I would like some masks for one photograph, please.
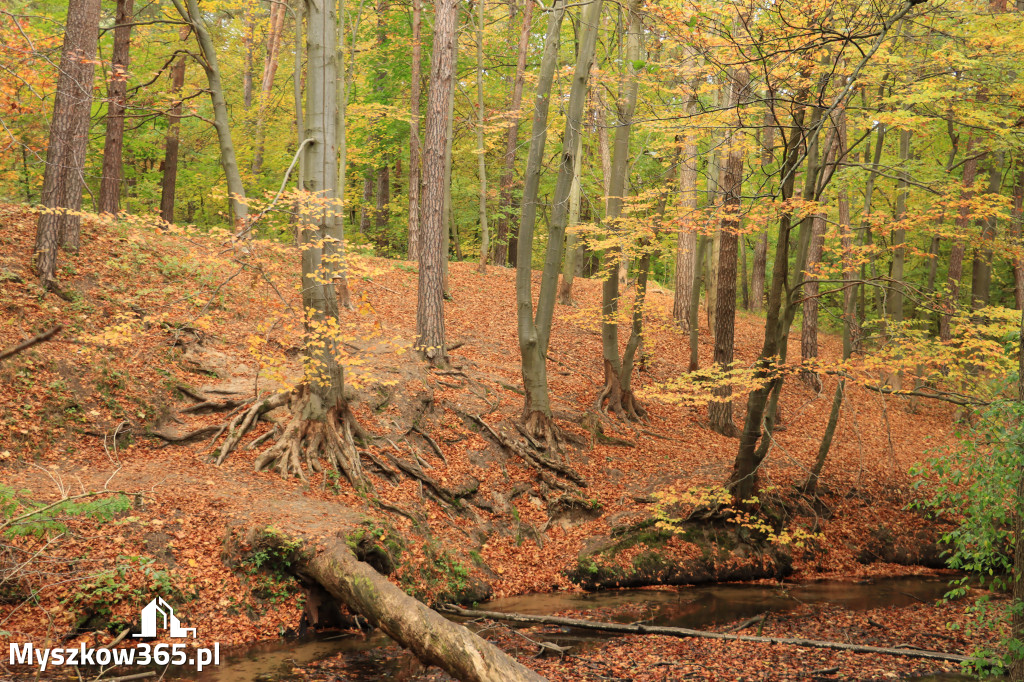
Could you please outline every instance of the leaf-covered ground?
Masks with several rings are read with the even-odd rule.
[[[178,436],[221,423],[233,413],[188,414],[189,392],[212,399],[262,396],[300,378],[301,330],[297,249],[260,240],[240,248],[221,235],[160,231],[139,223],[86,220],[81,255],[61,254],[61,296],[44,294],[35,284],[29,263],[36,217],[19,206],[0,206],[0,349],[60,323],[65,327],[57,336],[0,364],[0,484],[24,498],[49,503],[61,495],[104,490],[128,492],[134,507],[110,520],[70,518],[62,535],[7,540],[0,560],[11,566],[35,554],[47,561],[31,563],[0,597],[0,628],[14,640],[110,640],[112,624],[129,624],[156,588],[176,597],[181,614],[205,642],[240,643],[275,637],[301,628],[303,598],[283,571],[266,570],[274,558],[246,555],[248,532],[268,525],[307,539],[358,532],[402,547],[394,580],[428,598],[463,590],[473,580],[487,582],[496,596],[575,589],[566,576],[594,540],[653,517],[656,492],[722,484],[730,471],[737,441],[710,432],[705,407],[667,402],[659,384],[679,377],[688,363],[687,337],[670,322],[671,292],[654,286],[650,295],[645,346],[650,358],[635,379],[650,415],[643,425],[604,420],[605,433],[630,442],[568,451],[568,462],[587,483],[579,491],[596,514],[553,518],[547,494],[556,494],[524,461],[503,453],[460,412],[479,416],[495,428],[511,429],[521,409],[512,271],[492,267],[482,276],[471,263],[451,263],[446,322],[456,373],[430,372],[409,353],[415,318],[416,266],[365,256],[351,258],[349,279],[357,309],[343,314],[355,413],[363,426],[381,438],[368,451],[420,457],[428,474],[449,489],[479,482],[465,517],[455,517],[410,477],[391,482],[369,470],[379,504],[357,495],[337,476],[311,472],[308,483],[251,470],[258,451],[240,448],[219,468],[208,460],[215,447],[210,435],[182,445],[148,435],[154,431]],[[905,556],[935,525],[905,507],[915,495],[908,469],[950,439],[953,408],[941,403],[893,398],[850,385],[817,504],[796,503],[791,491],[813,462],[831,403],[834,381],[826,376],[821,395],[792,379],[782,396],[783,425],[762,473],[765,488],[792,508],[790,526],[822,534],[820,540],[792,552],[794,580],[877,577],[928,572],[926,568],[874,560]],[[589,439],[580,419],[592,406],[601,382],[598,280],[576,280],[576,306],[557,307],[548,372],[559,424],[566,430]],[[674,679],[721,668],[720,656],[765,657],[746,646],[693,641],[645,640],[642,655],[670,661],[635,679]],[[737,320],[736,356],[741,366],[752,363],[762,342],[762,318],[742,313]],[[920,608],[900,621],[933,630],[952,612]],[[675,540],[658,549],[671,559],[702,552],[689,541]],[[589,665],[576,668],[543,664],[553,677],[584,680]],[[790,624],[820,629],[804,636],[828,636],[827,623],[807,613]],[[839,356],[839,339],[822,334],[820,355],[825,363]],[[829,668],[840,654],[808,653],[806,669]],[[604,645],[610,658],[639,647],[628,638]],[[700,330],[702,367],[711,363],[711,339],[704,323]],[[441,447],[444,461],[408,426],[415,423]],[[431,400],[432,410],[420,421],[421,398]],[[734,405],[738,424],[744,415],[742,395]],[[422,520],[420,525],[388,508],[399,508]],[[906,545],[904,553],[883,551],[886,544]],[[712,679],[740,679],[717,671]],[[797,336],[790,356],[800,356]]]

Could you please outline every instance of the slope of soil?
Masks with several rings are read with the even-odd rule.
[[[409,350],[414,333],[416,272],[411,264],[363,256],[351,258],[349,280],[357,310],[343,313],[349,387],[360,424],[377,437],[363,447],[374,493],[360,496],[333,473],[310,473],[308,482],[252,471],[259,449],[239,448],[220,467],[210,462],[215,428],[187,443],[172,442],[202,427],[221,425],[240,410],[186,414],[200,399],[218,401],[265,396],[301,377],[302,328],[297,249],[265,241],[233,246],[223,235],[159,231],[139,223],[86,220],[81,254],[61,254],[61,295],[45,294],[33,282],[30,258],[35,216],[18,206],[0,206],[0,349],[60,323],[64,331],[0,364],[0,483],[26,498],[48,503],[64,495],[107,489],[129,492],[134,506],[110,519],[73,518],[60,538],[21,538],[0,555],[8,566],[36,553],[50,563],[27,568],[0,598],[0,627],[17,640],[91,636],[101,641],[132,620],[157,587],[177,597],[183,618],[207,641],[234,643],[277,636],[314,619],[298,606],[306,599],[277,557],[251,552],[251,530],[271,526],[291,536],[315,539],[339,533],[387,552],[397,582],[428,599],[474,598],[576,588],[568,576],[607,575],[664,580],[663,568],[698,562],[670,582],[780,575],[851,578],[920,572],[935,562],[935,524],[904,508],[913,496],[908,469],[949,437],[953,411],[944,403],[912,403],[850,386],[817,502],[802,500],[791,492],[812,464],[831,403],[833,379],[826,377],[821,395],[795,380],[787,382],[782,401],[783,425],[762,472],[764,488],[788,526],[822,534],[806,547],[775,553],[729,526],[701,537],[650,532],[658,491],[720,485],[731,470],[737,442],[708,430],[706,408],[658,402],[656,384],[678,377],[689,362],[686,336],[670,322],[671,292],[655,287],[649,296],[645,364],[635,377],[650,418],[642,424],[625,424],[591,410],[601,382],[598,280],[576,280],[576,307],[558,306],[551,342],[549,376],[559,426],[593,447],[568,448],[563,455],[579,480],[535,467],[497,444],[478,419],[503,438],[522,440],[514,425],[522,407],[512,271],[492,267],[482,276],[471,263],[451,263],[446,322],[454,370],[430,372]],[[740,365],[752,364],[762,340],[762,319],[742,312],[737,319],[736,356]],[[388,455],[419,469],[438,487],[408,475],[383,476],[369,455],[388,465]],[[822,334],[820,354],[826,362],[839,356],[839,340]],[[711,364],[711,337],[701,326],[701,366]],[[118,588],[97,599],[93,586],[115,575]],[[592,438],[595,423],[618,442]],[[735,400],[737,423],[742,423],[744,399]],[[790,357],[800,357],[797,336]]]

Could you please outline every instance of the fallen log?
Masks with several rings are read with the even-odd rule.
[[[460,624],[454,623],[405,593],[365,563],[358,560],[343,540],[333,539],[306,564],[304,572],[350,609],[366,618],[397,642],[411,651],[425,664],[439,666],[457,679],[468,682],[541,682],[545,679]]]
[[[452,604],[448,604],[438,610],[444,613],[471,618],[487,618],[493,620],[530,624],[557,625],[567,627],[625,634],[647,634],[669,636],[682,638],[693,637],[772,644],[786,644],[806,647],[842,650],[858,653],[874,653],[925,659],[959,662],[967,660],[967,656],[929,650],[868,646],[829,641],[779,637],[742,635],[674,627],[602,622],[552,616],[544,616],[499,612],[462,608]]]

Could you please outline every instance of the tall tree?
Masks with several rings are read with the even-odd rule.
[[[420,223],[421,161],[420,156],[420,113],[421,29],[422,0],[412,0],[412,34],[410,92],[410,152],[409,175],[409,198],[408,259],[414,261],[419,259]]]
[[[88,140],[89,121],[100,11],[100,0],[70,0],[52,118],[41,198],[42,205],[47,209],[39,215],[34,251],[36,255],[36,271],[44,287],[50,287],[55,279],[58,246],[77,252],[79,245],[81,196],[84,183],[83,171]]]
[[[560,30],[565,10],[563,0],[555,0],[549,14],[543,54],[538,75],[531,139],[524,184],[516,274],[517,328],[525,393],[523,416],[526,428],[534,437],[553,443],[557,438],[557,431],[552,419],[546,369],[546,361],[568,215],[569,196],[573,179],[578,138],[581,133],[589,78],[597,41],[597,28],[602,2],[595,0],[584,5],[580,25],[578,56],[570,89],[557,178],[553,195],[547,246],[535,314],[532,295],[532,251],[537,210],[538,188],[545,148],[551,87],[556,67]]]
[[[454,63],[458,4],[457,0],[435,0],[434,32],[431,65],[431,84],[427,105],[424,151],[424,189],[418,281],[417,320],[417,347],[433,365],[442,366],[447,364],[447,353],[445,343],[443,268],[448,256],[443,251],[443,234],[448,229],[444,221],[444,194],[446,132],[454,86]]]
[[[207,76],[208,88],[214,112],[214,125],[218,138],[221,165],[225,173],[229,195],[229,201],[234,219],[236,234],[245,237],[249,236],[247,223],[248,211],[245,192],[241,177],[231,134],[230,119],[221,79],[221,75],[214,42],[208,30],[205,16],[200,10],[196,0],[171,0],[182,19],[191,26],[199,44],[202,57],[200,61]]]
[[[620,244],[606,249],[606,273],[602,288],[602,349],[604,373],[604,385],[596,403],[602,406],[607,402],[608,409],[619,415],[634,419],[639,418],[644,412],[634,397],[631,385],[632,365],[631,358],[619,357],[618,313],[621,282],[620,274],[623,250]],[[627,191],[627,180],[629,165],[629,144],[637,97],[637,69],[641,63],[641,25],[639,13],[640,0],[631,0],[628,7],[627,43],[625,64],[626,74],[619,97],[621,104],[617,109],[619,118],[616,124],[608,195],[606,205],[606,220],[608,229],[619,233],[619,240],[629,238],[621,233],[620,220],[622,216],[623,201]]]
[[[506,142],[503,160],[503,170],[500,182],[500,191],[494,263],[505,267],[511,257],[511,265],[516,266],[516,250],[517,222],[513,216],[514,177],[520,118],[520,112],[532,21],[533,5],[532,0],[526,0],[523,15],[523,21],[518,45],[516,70],[508,110],[511,117],[506,132]]]
[[[118,0],[115,19],[114,41],[111,59],[111,74],[108,83],[108,103],[102,172],[98,205],[99,213],[116,213],[119,207],[120,189],[123,173],[123,161],[122,157],[127,88],[127,76],[130,54],[130,40],[133,17],[133,8],[134,0]]]
[[[479,272],[486,272],[486,266],[489,253],[489,237],[487,211],[486,148],[484,137],[485,117],[483,84],[484,62],[484,43],[483,36],[485,16],[485,0],[476,0],[478,5],[478,14],[476,32],[476,49],[477,64],[476,79],[477,101],[477,146],[479,186],[479,217],[481,240],[479,268]]]
[[[255,125],[255,148],[251,167],[253,173],[259,173],[262,169],[264,153],[266,122],[275,76],[278,68],[280,48],[282,40],[286,5],[282,2],[273,2],[270,7],[270,16],[266,42],[266,53],[261,82]]]
[[[174,223],[175,198],[178,168],[180,124],[182,109],[182,90],[185,81],[186,63],[186,55],[181,55],[174,63],[170,71],[172,103],[168,111],[168,125],[165,140],[165,149],[162,167],[163,171],[161,185],[161,218],[168,223]],[[191,30],[187,25],[179,30],[179,41],[186,40]]]
[[[736,297],[737,253],[744,161],[742,142],[742,129],[738,125],[731,133],[726,145],[726,161],[722,177],[723,215],[719,237],[719,250],[715,326],[714,360],[720,369],[727,370],[733,361]],[[734,437],[738,433],[733,421],[732,410],[731,387],[725,385],[715,390],[715,400],[709,404],[710,428],[723,435]],[[744,67],[733,69],[731,76],[731,105],[739,122],[739,110],[747,89],[749,77]]]

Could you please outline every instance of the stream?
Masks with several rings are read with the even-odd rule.
[[[852,610],[863,610],[885,606],[900,607],[921,603],[933,603],[948,590],[948,580],[932,577],[909,577],[858,583],[828,581],[811,583],[774,585],[724,584],[655,589],[613,590],[582,594],[562,593],[534,594],[496,600],[480,605],[480,609],[546,615],[565,610],[587,610],[592,619],[631,622],[641,620],[656,625],[701,629],[745,619],[767,612],[785,612],[803,604],[833,604]],[[417,666],[411,655],[398,656],[383,651],[393,642],[380,632],[366,636],[334,632],[298,640],[265,642],[226,652],[219,667],[207,670],[196,678],[200,682],[267,682],[289,678],[291,669],[338,656],[345,657],[347,680],[393,680],[413,676]],[[609,638],[610,634],[564,628],[557,636],[546,636],[550,641],[563,646],[583,646]],[[916,679],[920,682],[966,680],[970,677],[944,675]]]

